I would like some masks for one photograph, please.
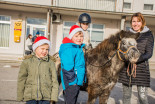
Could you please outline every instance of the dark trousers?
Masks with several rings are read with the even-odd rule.
[[[35,100],[29,100],[31,101],[27,101],[26,104],[50,104],[50,101],[44,100],[37,100],[39,101]]]
[[[78,96],[80,89],[81,88],[77,85],[71,85],[73,86],[69,86],[66,90],[65,88],[64,92],[65,104],[76,104]]]

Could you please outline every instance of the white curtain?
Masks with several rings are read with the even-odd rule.
[[[9,47],[9,43],[10,29],[10,24],[8,24],[0,23],[0,47]]]

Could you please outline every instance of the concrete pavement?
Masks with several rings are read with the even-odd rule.
[[[17,78],[19,69],[19,66],[21,62],[21,59],[15,60],[8,60],[0,59],[0,104],[24,104],[24,102],[17,102],[16,99],[17,82]],[[117,83],[111,92],[110,99],[109,97],[108,104],[122,104],[122,85],[119,83]],[[155,71],[153,68],[151,71],[151,86],[148,91],[148,95],[149,103],[151,104],[155,104]],[[81,104],[85,104],[88,98],[87,93],[82,91],[81,91],[79,96],[78,99],[78,103]],[[133,87],[132,100],[132,104],[139,104],[137,97],[137,90],[135,86]],[[56,104],[64,104],[60,96],[59,102]],[[97,104],[99,103],[98,98],[95,104]]]

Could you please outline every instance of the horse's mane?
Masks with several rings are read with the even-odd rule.
[[[137,39],[139,35],[137,32],[137,35],[128,31],[122,31],[124,30],[120,31],[113,35],[113,34],[108,38],[104,40],[104,41],[99,44],[93,49],[92,50],[93,54],[94,52],[97,53],[101,53],[105,52],[106,53],[110,53],[112,51],[117,49],[118,47],[118,43],[121,39],[125,37],[128,38],[133,38]]]
[[[118,32],[117,34],[113,35],[112,35],[108,38],[106,39],[95,47],[96,48],[92,49],[93,53],[95,52],[96,53],[102,53],[100,52],[104,53],[103,52],[109,53],[113,50],[116,50],[118,46],[118,43],[120,39],[120,33]]]
[[[87,57],[87,59],[88,63],[92,63],[96,61],[97,59],[100,65],[101,65],[107,61],[109,56],[112,56],[116,50],[117,50],[119,41],[124,38],[132,38],[137,39],[139,35],[135,35],[135,34],[128,31],[123,31],[123,30],[119,32],[114,35],[112,35],[108,38],[103,41],[94,48],[88,51],[87,52],[85,56]]]

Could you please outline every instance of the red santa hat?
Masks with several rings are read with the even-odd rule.
[[[72,39],[72,38],[75,34],[76,33],[80,31],[83,32],[84,35],[83,29],[77,25],[73,25],[70,29],[70,30],[68,38],[71,39]]]
[[[32,49],[33,47],[33,50],[34,52],[36,48],[46,43],[50,46],[49,47],[51,46],[50,42],[47,38],[43,36],[40,36],[35,39]]]

